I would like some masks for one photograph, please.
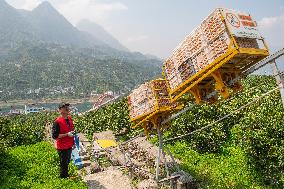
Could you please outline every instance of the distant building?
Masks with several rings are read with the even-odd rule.
[[[35,88],[34,93],[39,94],[41,89],[39,88],[40,89],[36,89]]]
[[[17,115],[24,114],[25,111],[22,109],[14,109],[10,110],[8,114],[11,115]]]
[[[43,107],[39,107],[33,106],[29,107],[25,105],[25,108],[24,113],[27,114],[32,113],[36,113],[47,110]]]
[[[108,91],[104,94],[111,95],[113,96],[114,94],[114,92],[112,91]]]

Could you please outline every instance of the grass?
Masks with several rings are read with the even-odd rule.
[[[87,185],[77,177],[76,168],[74,164],[71,164],[69,168],[69,174],[78,178],[73,180],[67,179],[59,179],[59,165],[58,167],[59,160],[58,155],[56,151],[52,145],[46,142],[42,142],[32,145],[24,146],[20,146],[12,148],[5,153],[0,155],[0,161],[1,165],[0,172],[1,172],[0,179],[0,189],[59,189],[65,188],[72,189],[87,189]]]

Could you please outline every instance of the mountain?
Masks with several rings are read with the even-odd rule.
[[[80,31],[76,28],[48,2],[46,1],[42,3],[37,7],[31,11],[19,10],[16,9],[7,4],[5,1],[1,0],[0,11],[0,25],[1,29],[0,31],[4,44],[16,44],[27,41],[53,43],[71,46],[81,47],[108,46],[99,40],[94,38],[89,34]]]
[[[44,2],[31,11],[21,10],[16,9],[9,5],[4,0],[0,0],[0,92],[1,90],[0,100],[31,98],[35,98],[52,97],[57,94],[55,88],[70,87],[74,89],[71,96],[76,97],[81,94],[88,94],[92,91],[96,91],[99,93],[109,90],[117,92],[125,92],[146,81],[154,78],[160,74],[162,62],[154,57],[149,57],[137,52],[130,52],[100,27],[100,35],[94,36],[86,32],[77,29],[48,2]],[[44,91],[36,96],[28,96],[29,91],[36,90]],[[111,47],[109,43],[117,45]]]
[[[95,23],[88,20],[81,20],[76,26],[79,30],[87,32],[93,36],[95,38],[99,39],[106,44],[115,49],[123,51],[127,51],[129,50],[125,47],[116,39],[110,34],[101,26]]]
[[[57,45],[42,44],[36,45],[27,43],[20,47],[14,49],[4,56],[0,56],[0,101],[15,99],[22,99],[56,97],[64,96],[65,97],[73,97],[78,98],[82,94],[90,94],[91,90],[100,93],[110,90],[116,92],[126,92],[140,84],[159,75],[161,73],[159,61],[139,58],[135,59],[128,57],[124,59],[120,58],[115,58],[107,54],[104,54],[104,50],[92,49],[78,49],[70,47],[64,47]],[[58,94],[58,88],[62,91],[63,88],[70,88],[74,89],[72,93]],[[40,93],[35,95],[29,92],[37,89]]]
[[[155,59],[163,61],[162,60],[162,59],[154,55],[150,54],[145,54],[146,57],[150,59]]]
[[[30,21],[34,27],[38,32],[40,37],[43,41],[75,46],[80,47],[84,47],[99,46],[106,45],[99,40],[92,37],[88,34],[81,32],[70,23],[69,23],[67,19],[63,16],[55,9],[52,6],[49,2],[45,1],[33,10],[30,15]]]
[[[26,20],[18,10],[7,4],[4,0],[0,0],[0,53],[4,51],[5,53],[6,49],[12,48],[16,45],[14,44],[20,43],[23,41],[34,41],[39,40],[38,36],[36,36],[36,32],[35,32],[31,23]]]
[[[107,54],[107,56],[118,57],[125,59],[154,59],[156,58],[146,56],[140,53],[131,53],[101,27],[93,23],[86,25],[87,21],[83,21],[78,25],[90,29],[89,32],[81,31],[76,28],[47,1],[43,2],[37,7],[31,11],[21,10],[16,9],[9,5],[4,0],[0,0],[0,55],[9,51],[9,49],[17,48],[27,43],[38,45],[44,43],[52,45],[53,44],[76,48],[87,48],[96,50],[100,50],[102,54]]]

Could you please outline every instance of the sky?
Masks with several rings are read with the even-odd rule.
[[[272,52],[284,47],[284,0],[198,0],[200,1],[192,0],[47,0],[63,15],[75,26],[81,19],[87,19],[101,25],[111,34],[121,42],[125,46],[132,51],[138,51],[147,54],[152,54],[164,59],[169,56],[174,48],[182,41],[184,37],[197,27],[204,18],[217,7],[225,7],[250,13],[254,19],[258,22],[259,30],[266,40]],[[40,4],[43,0],[6,0],[8,3],[16,8],[31,10]]]

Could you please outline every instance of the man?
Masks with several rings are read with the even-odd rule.
[[[74,127],[73,122],[70,115],[69,114],[70,109],[69,108],[70,104],[66,103],[61,103],[58,107],[59,111],[61,115],[55,121],[53,125],[52,132],[52,138],[55,139],[55,146],[58,152],[60,160],[60,178],[67,178],[69,177],[68,172],[68,166],[70,162],[71,158],[72,148],[74,144]]]

